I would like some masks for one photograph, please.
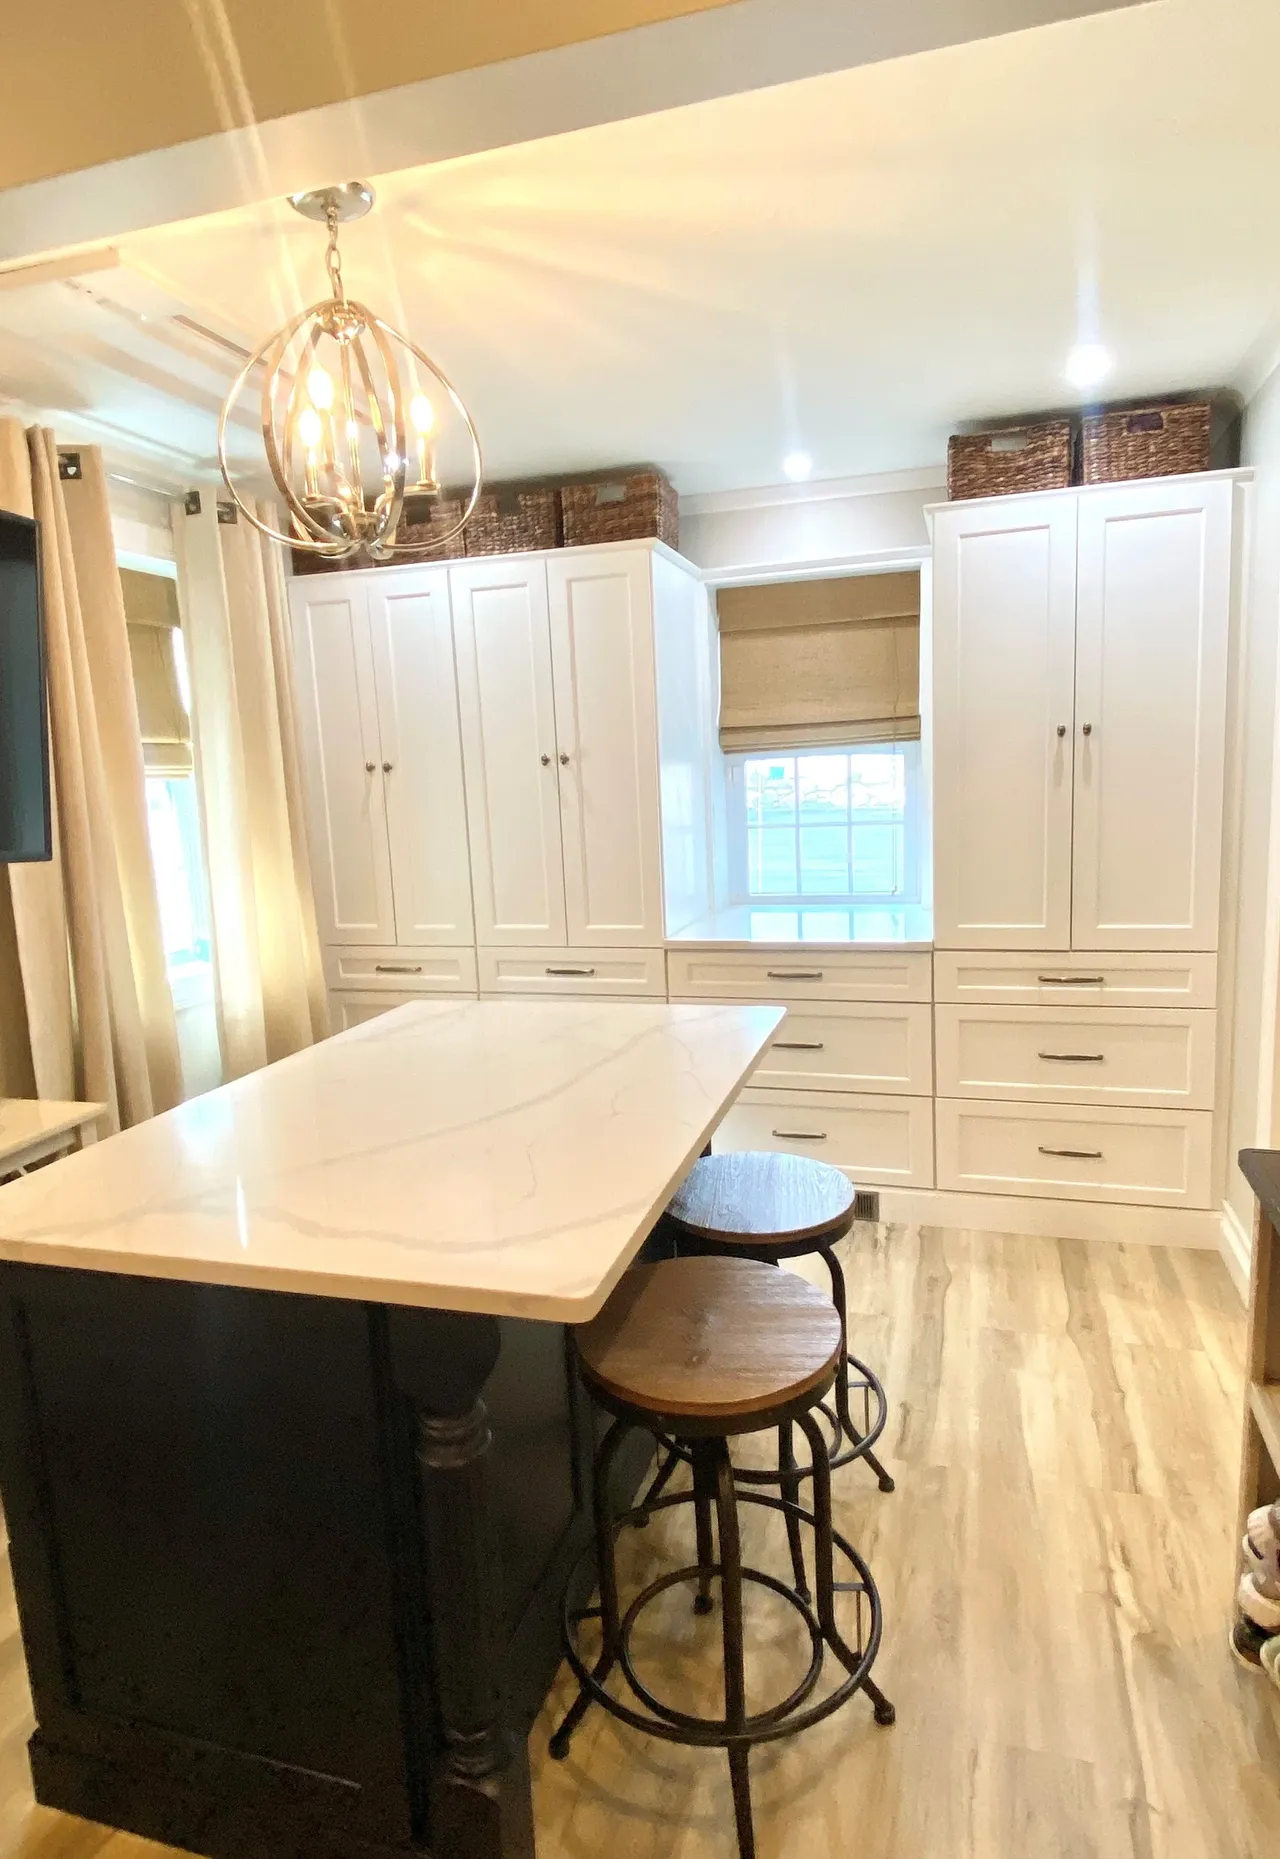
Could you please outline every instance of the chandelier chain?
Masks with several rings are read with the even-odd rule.
[[[338,242],[339,216],[336,204],[331,203],[327,209],[328,244],[325,256],[325,263],[334,299],[338,303],[346,302],[342,275],[342,262]]]

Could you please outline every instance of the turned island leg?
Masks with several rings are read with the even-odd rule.
[[[507,1731],[502,1712],[503,1602],[499,1553],[490,1500],[491,1431],[480,1391],[497,1361],[500,1333],[495,1319],[430,1312],[391,1314],[395,1381],[413,1403],[436,1717],[444,1745],[437,1755],[430,1790],[430,1846],[450,1859],[534,1859],[534,1839],[527,1748]]]

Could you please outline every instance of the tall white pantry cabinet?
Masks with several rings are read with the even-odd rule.
[[[659,683],[707,699],[710,659],[706,597],[696,576],[662,545],[636,544],[306,576],[291,583],[295,660],[313,878],[335,1031],[423,992],[665,996],[664,895],[692,915],[708,906],[707,808],[697,802],[706,741],[683,725],[679,700],[659,731]]]
[[[1213,474],[948,505],[933,511],[936,1162],[938,1188],[1205,1208],[1210,1201],[1228,669],[1237,481]]]

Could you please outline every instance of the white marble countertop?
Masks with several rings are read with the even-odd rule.
[[[420,1002],[395,1010],[0,1189],[0,1259],[57,1266],[561,1321],[579,1321],[596,1313],[765,1049],[784,1014],[780,1008],[573,1001]]]
[[[105,1103],[12,1098],[0,1098],[0,1164],[12,1161],[20,1162],[25,1153],[35,1150],[42,1152],[59,1138],[92,1125],[108,1109]]]
[[[705,946],[734,946],[782,949],[795,946],[881,950],[889,949],[927,951],[933,948],[932,912],[919,906],[815,906],[811,908],[762,904],[724,906],[665,939],[668,947]]]

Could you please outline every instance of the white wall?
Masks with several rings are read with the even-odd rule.
[[[1280,632],[1280,370],[1275,371],[1245,410],[1241,462],[1254,468],[1255,479],[1243,574],[1245,626],[1240,648],[1236,836],[1232,845],[1230,810],[1227,863],[1224,878],[1223,947],[1234,1006],[1232,1043],[1224,1082],[1228,1088],[1225,1199],[1246,1233],[1252,1230],[1253,1198],[1234,1161],[1239,1148],[1272,1145],[1277,1141],[1277,982],[1280,977],[1280,807],[1276,806],[1277,643]]]
[[[917,554],[929,548],[924,508],[946,498],[944,467],[867,478],[688,497],[680,501],[680,552],[703,568],[718,570],[820,562],[860,555]]]

